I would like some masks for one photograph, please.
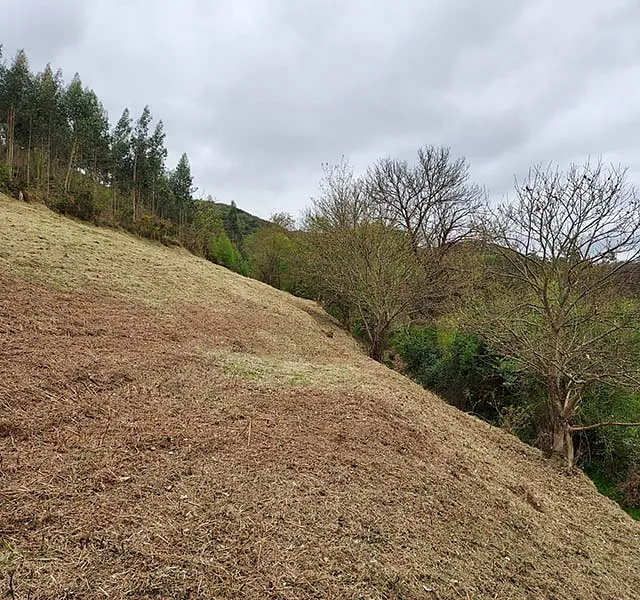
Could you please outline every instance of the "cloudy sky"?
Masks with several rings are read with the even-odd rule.
[[[171,162],[187,151],[200,195],[210,195],[264,217],[283,209],[297,216],[317,190],[322,164],[348,155],[358,170],[383,155],[411,159],[421,144],[445,145],[471,162],[473,177],[499,201],[512,186],[514,175],[524,175],[531,164],[542,161],[581,162],[591,155],[628,166],[632,180],[640,185],[640,2],[634,0],[181,0],[22,0],[3,5],[0,38],[7,59],[24,47],[35,71],[50,62],[70,80],[75,71],[101,97],[114,123],[126,105],[136,115],[149,103],[154,116],[164,119]]]

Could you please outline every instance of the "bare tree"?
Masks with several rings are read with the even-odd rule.
[[[573,432],[608,425],[636,425],[640,423],[597,423],[582,425],[578,421],[581,402],[587,392],[601,382],[638,387],[638,302],[624,293],[624,276],[628,266],[640,253],[640,204],[635,190],[627,181],[625,171],[599,163],[580,167],[574,165],[565,173],[553,168],[534,167],[524,181],[516,184],[516,202],[499,207],[495,213],[495,229],[487,254],[488,270],[480,314],[482,331],[494,347],[516,361],[545,384],[549,422],[549,450],[565,456],[571,466],[574,461]]]
[[[410,315],[422,276],[407,234],[376,216],[362,182],[355,177],[348,163],[344,161],[336,166],[326,166],[320,197],[315,199],[305,221],[311,245],[311,268],[316,279],[323,300],[336,300],[346,307],[362,325],[369,344],[369,355],[376,360],[382,359],[388,336],[396,323]]]
[[[320,182],[320,195],[312,199],[313,205],[312,210],[308,211],[305,217],[307,227],[317,231],[334,231],[342,229],[353,229],[372,218],[372,206],[366,194],[362,181],[355,177],[352,164],[343,156],[338,164],[323,163],[323,176]]]
[[[427,146],[418,150],[417,163],[411,167],[406,161],[388,158],[378,161],[368,172],[366,180],[368,194],[383,215],[409,234],[416,254],[423,248],[447,247],[469,235],[474,217],[481,208],[485,194],[483,188],[471,183],[469,165],[464,158],[453,159],[449,148]]]
[[[288,231],[293,231],[296,227],[296,220],[290,213],[282,211],[273,213],[269,218],[269,222],[270,222]]]
[[[429,316],[450,305],[452,300],[463,296],[467,279],[463,265],[468,265],[470,255],[462,249],[460,242],[469,238],[476,229],[474,225],[481,211],[485,195],[484,189],[471,182],[469,165],[464,158],[453,158],[448,148],[427,146],[418,150],[417,161],[413,166],[402,160],[386,158],[375,163],[368,171],[366,178],[366,191],[381,218],[409,234],[413,251],[431,285],[426,286],[420,299],[421,311]]]

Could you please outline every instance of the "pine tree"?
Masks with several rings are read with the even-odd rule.
[[[111,144],[111,176],[112,182],[114,203],[113,208],[114,213],[119,209],[118,200],[118,196],[124,195],[130,190],[133,170],[132,133],[132,124],[129,110],[125,108],[112,133]]]
[[[232,201],[230,208],[225,218],[225,229],[231,241],[237,248],[241,248],[242,244],[242,227],[240,214],[237,208],[235,201]]]

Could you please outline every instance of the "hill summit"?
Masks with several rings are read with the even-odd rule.
[[[172,248],[69,220],[44,208],[0,198],[0,591],[13,598],[404,598],[593,599],[630,600],[640,597],[640,527],[580,474],[569,474],[508,434],[460,412],[398,374],[366,358],[354,342],[319,307]]]

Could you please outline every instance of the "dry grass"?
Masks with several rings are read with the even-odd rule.
[[[640,597],[640,528],[578,473],[571,476],[510,436],[449,407],[400,376],[364,358],[353,343],[317,307],[173,250],[63,219],[43,209],[0,199],[0,532],[0,591],[18,598],[370,598],[631,599]]]

